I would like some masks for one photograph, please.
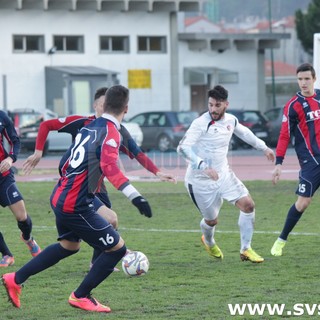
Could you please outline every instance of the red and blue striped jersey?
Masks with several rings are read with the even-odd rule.
[[[13,162],[15,162],[20,151],[20,140],[12,122],[8,116],[4,111],[0,110],[0,162],[5,159],[9,156],[13,159]],[[9,150],[6,150],[4,146],[4,138],[8,141],[9,145]],[[0,172],[0,177],[7,176],[10,172],[9,170],[1,174]]]
[[[285,156],[289,144],[293,137],[295,141],[295,149],[300,165],[300,166],[307,165],[311,163],[316,164],[320,164],[320,90],[316,89],[314,95],[310,97],[305,97],[299,91],[294,97],[290,99],[284,107],[282,125],[276,151],[276,158],[277,156],[276,164],[281,164]]]
[[[49,133],[51,131],[65,132],[71,134],[73,141],[79,131],[82,127],[88,124],[95,119],[95,115],[89,116],[72,115],[62,118],[52,119],[41,122],[36,140],[36,144],[35,149],[39,150],[43,150]]]
[[[71,115],[64,118],[52,119],[45,121],[40,124],[39,130],[36,141],[36,145],[35,149],[39,150],[43,150],[45,145],[46,140],[50,131],[54,131],[63,132],[71,134],[73,141],[81,128],[89,124],[97,118],[94,115],[88,116]],[[122,138],[121,142],[120,151],[124,153],[132,159],[135,158],[141,165],[154,174],[156,174],[159,170],[155,164],[143,153],[141,149],[136,143],[126,128],[122,125],[120,125],[120,131]],[[60,162],[59,170],[61,176],[61,169],[64,167],[66,159],[64,155]]]
[[[67,213],[82,212],[87,210],[88,206],[92,201],[95,193],[102,182],[105,176],[115,188],[121,190],[128,184],[128,178],[122,173],[117,164],[121,142],[121,136],[119,132],[120,125],[114,117],[104,114],[103,116],[91,122],[86,127],[82,127],[68,151],[70,155],[64,166],[63,174],[54,190],[51,200],[53,206],[58,208]]]

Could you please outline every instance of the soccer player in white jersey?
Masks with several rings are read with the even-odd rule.
[[[229,143],[233,133],[241,139],[256,149],[263,151],[268,160],[275,161],[274,152],[266,146],[265,142],[255,136],[250,129],[240,124],[236,117],[226,112],[228,105],[228,91],[223,87],[218,85],[208,92],[208,110],[193,122],[176,150],[189,162],[185,178],[185,185],[191,198],[203,217],[199,225],[203,234],[201,239],[204,246],[210,256],[221,259],[223,258],[223,253],[215,242],[214,235],[215,227],[218,222],[218,215],[224,199],[240,209],[239,223],[241,244],[240,257],[242,261],[248,260],[254,263],[260,263],[265,260],[251,248],[251,242],[254,230],[255,205],[247,189],[229,167],[227,157]]]

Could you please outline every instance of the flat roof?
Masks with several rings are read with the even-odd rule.
[[[187,12],[198,12],[202,10],[203,0],[76,0],[62,0],[58,1],[38,0],[0,0],[0,9],[10,9],[21,10],[28,9],[51,10],[69,10],[73,11],[80,10],[107,11],[126,11],[124,12],[133,11],[156,12],[176,12],[180,11]]]
[[[53,67],[46,67],[46,69],[58,71],[72,75],[101,75],[118,74],[119,72],[114,71],[96,67],[94,66],[55,66]]]

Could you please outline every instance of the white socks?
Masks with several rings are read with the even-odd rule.
[[[255,212],[247,213],[240,211],[240,213],[238,223],[240,230],[241,252],[245,251],[246,250],[251,247],[251,243],[253,235],[254,230]],[[214,235],[215,229],[215,225],[214,227],[208,226],[203,218],[200,223],[200,227],[202,232],[204,236],[205,241],[211,248],[214,244],[215,245]]]
[[[215,227],[216,226],[212,227],[206,224],[206,223],[203,218],[200,223],[200,227],[202,232],[204,236],[205,242],[211,247],[215,245],[214,236]]]
[[[241,211],[240,212],[238,223],[240,230],[241,249],[240,252],[242,252],[246,250],[251,247],[251,242],[253,234],[254,229],[255,211],[254,211],[250,213],[245,213]]]

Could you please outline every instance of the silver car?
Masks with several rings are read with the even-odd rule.
[[[142,147],[144,150],[155,149],[165,152],[176,148],[182,138],[193,120],[198,117],[198,113],[194,111],[155,111],[151,112],[146,112],[138,114],[130,119],[130,122],[138,123],[143,133]]]

